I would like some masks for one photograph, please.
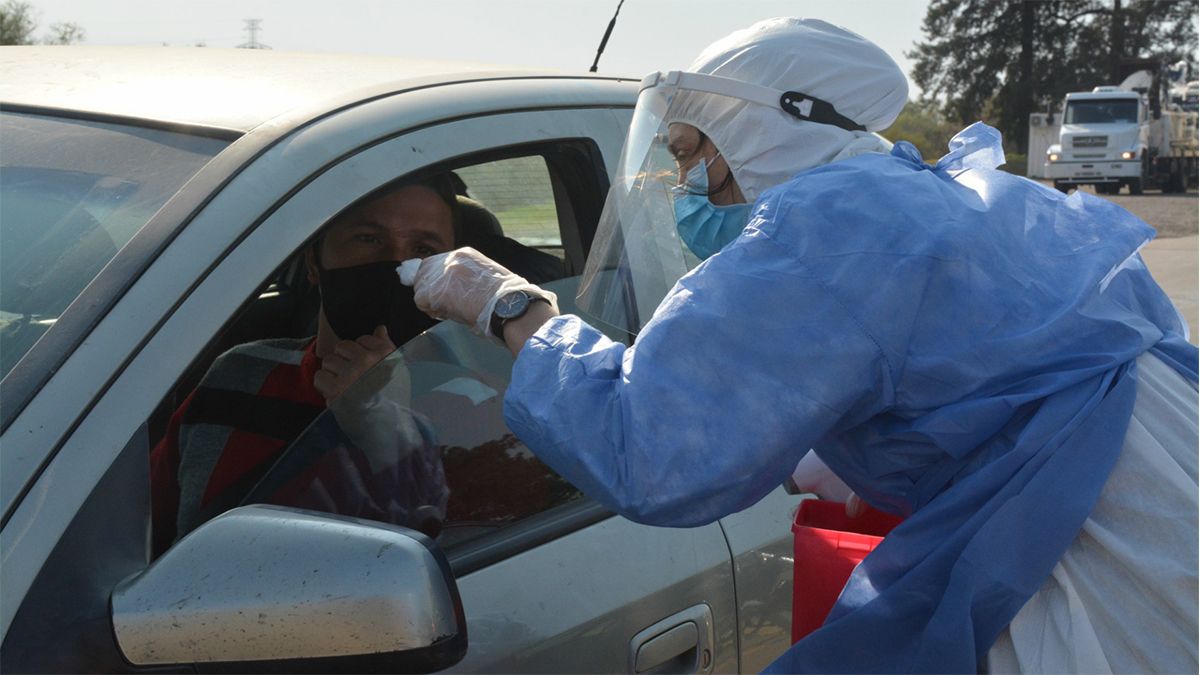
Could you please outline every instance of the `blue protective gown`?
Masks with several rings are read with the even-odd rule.
[[[948,155],[931,168],[911,144],[898,143],[891,154],[868,154],[807,171],[762,195],[742,236],[678,281],[631,348],[613,342],[575,316],[560,316],[543,327],[520,351],[504,408],[510,428],[545,462],[604,506],[641,523],[670,526],[698,526],[749,506],[780,485],[810,447],[869,504],[909,517],[858,567],[825,625],[785,653],[771,669],[788,672],[974,672],[999,633],[1040,586],[1090,513],[1122,445],[1134,398],[1136,357],[1149,350],[1195,381],[1198,351],[1185,341],[1182,320],[1136,254],[1154,230],[1111,202],[1077,192],[1069,196],[993,168],[1002,161],[997,131],[978,123],[955,137]]]

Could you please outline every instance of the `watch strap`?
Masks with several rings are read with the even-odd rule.
[[[507,322],[520,318],[525,315],[534,302],[544,302],[551,305],[551,300],[538,294],[530,293],[523,290],[509,291],[509,293],[517,292],[522,293],[527,297],[528,301],[524,309],[521,313],[511,317],[503,318],[493,311],[489,324],[489,329],[493,336],[500,340],[503,344],[504,340],[503,329]]]

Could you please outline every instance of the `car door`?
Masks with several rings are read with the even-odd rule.
[[[505,350],[469,335],[461,326],[443,324],[402,348],[412,389],[434,392],[436,403],[406,402],[432,424],[433,432],[449,449],[443,458],[452,498],[459,494],[461,516],[452,513],[439,539],[455,572],[467,619],[469,646],[466,658],[451,670],[459,672],[585,672],[663,668],[687,672],[737,669],[734,581],[727,542],[718,524],[689,529],[650,528],[615,517],[577,493],[557,500],[531,495],[555,490],[546,468],[529,469],[532,456],[497,422],[496,411],[513,361]],[[587,139],[578,125],[609,116],[619,130],[624,116],[608,112],[556,111],[514,118],[516,132],[509,134],[501,119],[456,121],[398,139],[402,146],[460,175],[483,204],[497,211],[506,233],[517,235],[528,223],[513,223],[499,197],[482,194],[481,188],[506,176],[525,191],[536,191],[538,177],[522,171],[515,161],[550,154],[555,147]],[[585,219],[572,202],[592,202],[591,224],[597,216],[598,195],[572,194],[567,168],[559,165],[547,173],[548,192],[554,192],[560,239],[548,244],[562,249],[566,264],[577,273],[544,285],[558,292],[563,311],[571,311],[582,259],[572,261],[570,251],[591,234],[570,231]],[[473,400],[448,413],[445,394],[470,388]],[[492,151],[471,152],[465,140],[483,136],[500,147]],[[302,437],[272,471],[285,471],[291,455],[305,447]],[[524,240],[532,246],[546,241],[532,230]],[[620,142],[612,142],[603,156],[610,164]],[[547,145],[537,141],[547,136],[558,139]],[[494,165],[490,181],[483,165]],[[592,130],[598,151],[603,140]],[[492,183],[490,193],[503,191]]]
[[[781,486],[749,508],[721,519],[720,523],[727,536],[734,563],[738,609],[738,640],[740,647],[740,671],[745,672],[759,672],[771,663],[791,645],[793,566],[793,540],[791,526],[802,495],[790,494]]]
[[[441,103],[441,110],[469,109],[456,120],[413,124],[403,117],[407,107],[395,97],[341,112],[305,129],[258,159],[288,164],[303,177],[289,189],[269,167],[245,172],[222,191],[144,274],[94,331],[95,341],[83,344],[108,360],[111,350],[128,354],[44,461],[44,467],[14,508],[3,530],[5,660],[20,670],[124,670],[130,667],[113,643],[106,602],[114,584],[147,565],[146,461],[155,414],[189,365],[200,356],[276,268],[294,255],[319,226],[353,201],[401,174],[491,149],[566,139],[595,146],[600,174],[615,163],[629,114],[620,104],[518,110],[522,96],[508,96],[495,82],[474,85],[508,112],[487,115],[468,91]],[[736,668],[736,615],[729,550],[719,525],[689,530],[656,530],[611,517],[587,500],[574,500],[474,538],[451,555],[467,612],[471,648],[460,669],[603,670],[667,664],[698,671]],[[564,211],[563,255],[579,265],[591,235]],[[48,415],[53,404],[35,399],[6,433],[23,433],[38,415]],[[182,288],[163,317],[146,316],[147,301],[158,307],[165,289]],[[70,381],[50,380],[42,393],[70,390]],[[129,335],[128,326],[148,325],[148,333]],[[179,269],[200,269],[196,278],[178,275]],[[551,91],[560,83],[535,84]]]

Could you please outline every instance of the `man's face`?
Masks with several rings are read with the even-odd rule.
[[[385,194],[358,206],[341,215],[330,224],[320,244],[320,265],[327,270],[385,261],[402,261],[413,258],[422,258],[451,250],[454,246],[452,215],[449,206],[432,190],[423,186],[411,185]],[[308,262],[310,282],[317,283],[316,262],[310,254]]]

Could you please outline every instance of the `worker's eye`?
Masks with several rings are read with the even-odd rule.
[[[416,245],[412,250],[413,256],[419,258],[425,258],[441,252],[428,245],[420,245]]]
[[[370,245],[378,245],[382,243],[382,240],[377,235],[371,234],[361,233],[354,236],[354,241],[360,243]]]

